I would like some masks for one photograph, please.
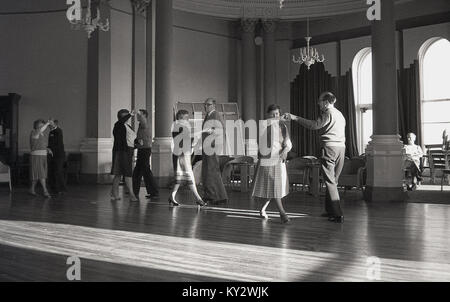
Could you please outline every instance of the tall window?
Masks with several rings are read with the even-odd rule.
[[[373,127],[372,120],[373,116],[372,99],[372,57],[371,48],[365,48],[358,52],[353,61],[352,70],[353,75],[354,91],[356,110],[356,118],[357,126],[358,144],[360,153],[364,153],[367,145],[373,132]]]
[[[422,121],[423,141],[424,144],[438,144],[442,143],[442,134],[445,129],[450,133],[450,83],[449,79],[450,63],[450,41],[440,38],[433,38],[424,43],[419,54],[421,66]]]

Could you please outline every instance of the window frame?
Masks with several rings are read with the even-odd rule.
[[[446,40],[450,43],[448,39],[441,37],[434,37],[425,41],[420,48],[418,53],[419,69],[419,80],[420,102],[421,122],[420,128],[422,140],[421,144],[423,149],[425,145],[425,129],[424,124],[445,124],[450,123],[450,118],[448,122],[425,122],[424,117],[424,103],[449,102],[450,102],[450,98],[439,99],[425,100],[424,93],[425,89],[424,84],[424,62],[426,54],[431,46],[437,42],[441,40]]]
[[[361,84],[361,73],[362,63],[364,62],[368,55],[372,54],[372,50],[371,47],[366,47],[358,51],[358,52],[355,56],[352,65],[353,73],[352,75],[354,86],[355,107],[356,111],[357,137],[358,148],[360,154],[365,152],[364,140],[363,136],[364,122],[363,115],[367,110],[371,110],[373,115],[373,91],[372,94],[372,102],[370,103],[362,102]]]

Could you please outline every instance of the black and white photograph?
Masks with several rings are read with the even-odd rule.
[[[308,283],[347,283],[450,282],[450,0],[0,0],[0,282],[65,282],[146,282],[157,292],[160,283],[173,299],[200,298],[211,300],[240,298],[273,299]]]

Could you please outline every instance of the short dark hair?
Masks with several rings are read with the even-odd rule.
[[[54,122],[53,123],[56,125],[60,124],[58,123],[60,122],[56,119],[52,121]]]
[[[139,110],[144,117],[147,118],[148,116],[148,111],[145,109],[139,109]]]
[[[324,92],[321,94],[319,99],[324,100],[322,101],[326,101],[330,104],[334,104],[336,102],[336,98],[334,94],[330,92],[326,91],[328,92]]]
[[[124,116],[128,114],[129,114],[129,110],[125,109],[120,109],[122,110],[119,110],[117,114],[117,118],[120,119]]]
[[[266,113],[270,113],[271,111],[278,110],[280,111],[280,106],[276,104],[272,104],[268,106],[267,109]]]
[[[216,105],[216,100],[213,98],[207,98],[204,103],[208,103],[206,102],[211,101],[213,105]]]
[[[33,127],[34,129],[38,129],[38,125],[41,123],[45,124],[45,121],[42,119],[38,119],[33,122]]]
[[[181,118],[185,115],[189,115],[189,112],[186,110],[183,109],[179,110],[176,114],[176,120],[182,119]]]

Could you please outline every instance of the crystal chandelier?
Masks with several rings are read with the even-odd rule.
[[[309,34],[309,16],[307,19],[307,36],[305,37],[306,43],[307,41],[307,46],[300,49],[300,56],[296,59],[294,54],[293,57],[293,62],[299,64],[305,64],[308,68],[309,71],[310,67],[310,66],[317,62],[324,62],[325,60],[324,55],[319,56],[319,54],[316,48],[310,47],[310,41],[312,38]]]
[[[75,29],[84,29],[88,34],[88,38],[90,38],[92,33],[97,29],[104,31],[109,31],[109,18],[105,22],[101,22],[100,8],[99,8],[101,0],[98,0],[96,4],[97,4],[96,9],[96,14],[94,19],[92,15],[91,9],[93,9],[91,2],[91,0],[88,0],[88,4],[84,18],[78,19],[80,20],[74,19],[68,19]]]
[[[281,10],[284,6],[284,1],[286,0],[279,0],[279,4],[281,6],[279,6]]]

